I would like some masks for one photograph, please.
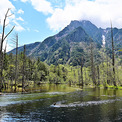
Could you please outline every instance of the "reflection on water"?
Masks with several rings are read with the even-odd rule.
[[[0,122],[3,121],[34,121],[39,122],[37,121],[46,122],[97,122],[103,122],[116,121],[121,122],[122,120],[122,90],[116,90],[110,89],[108,90],[96,88],[85,88],[82,90],[77,90],[70,87],[68,87],[64,85],[45,85],[41,90],[43,91],[42,93],[22,94],[11,94],[0,96]],[[46,89],[44,93],[43,89]]]

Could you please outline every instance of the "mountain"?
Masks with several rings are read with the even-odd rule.
[[[27,44],[26,47],[26,55],[28,55],[28,56],[32,54],[33,54],[33,52],[37,49],[40,44],[40,42],[34,42],[36,43]],[[24,46],[20,46],[22,47],[18,47],[18,51],[19,53],[23,51]],[[9,55],[11,53],[16,54],[16,48],[8,52]]]
[[[26,45],[26,55],[32,57],[36,57],[34,58],[40,57],[40,60],[43,61],[47,62],[49,64],[54,64],[59,63],[64,64],[68,63],[73,65],[77,65],[78,59],[80,64],[81,56],[82,55],[88,57],[88,51],[90,47],[90,43],[93,42],[95,46],[94,49],[100,49],[103,45],[103,39],[105,42],[105,47],[110,48],[111,46],[111,28],[103,29],[96,26],[89,21],[84,20],[82,21],[78,21],[74,20],[76,21],[71,21],[71,23],[61,31],[57,34],[53,36],[47,38],[42,42],[34,42],[36,43]],[[116,47],[120,48],[122,45],[122,29],[113,28],[113,35],[115,46]],[[23,51],[23,47],[20,47],[18,48],[19,52]],[[16,50],[15,49],[9,52],[15,54]],[[99,54],[96,55],[99,56]]]
[[[116,49],[120,48],[121,47],[122,49],[122,29],[113,28],[113,38]],[[108,29],[103,30],[103,34],[105,35],[106,39],[106,47],[111,47],[111,28],[106,28]]]

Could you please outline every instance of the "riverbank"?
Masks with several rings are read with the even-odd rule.
[[[26,87],[23,91],[22,93],[22,88],[18,88],[17,87],[16,92],[15,92],[13,87],[11,90],[11,88],[4,90],[3,89],[1,93],[0,91],[0,95],[7,94],[15,94],[13,93],[17,94],[16,93],[21,94],[37,93],[45,92],[49,91],[47,90],[51,88],[49,87],[52,86],[53,86],[53,89],[51,89],[52,90],[56,88],[58,86],[62,86],[67,87],[67,85],[69,89],[70,88],[81,90],[84,88],[94,88],[109,89],[118,89],[122,90],[122,86],[116,86],[118,87],[113,86],[109,86],[109,85],[106,87],[102,85],[98,86],[94,86],[90,84],[91,85],[85,85],[84,87],[78,84],[67,84],[61,83],[63,84],[59,83],[61,84],[51,84],[43,82],[44,83],[42,83],[39,85],[34,85],[33,87],[33,85]]]

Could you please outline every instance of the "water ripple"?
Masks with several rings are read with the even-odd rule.
[[[118,101],[122,101],[122,99],[111,99],[109,100],[105,100],[97,101],[93,101],[81,102],[77,101],[79,102],[75,102],[67,104],[60,104],[63,102],[59,101],[61,102],[56,102],[54,106],[54,104],[50,106],[53,107],[81,107],[85,106],[96,105],[103,104],[112,103]]]

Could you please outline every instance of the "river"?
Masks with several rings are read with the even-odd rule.
[[[23,121],[42,122],[116,122],[122,122],[122,90],[95,88],[84,88],[83,90],[78,88],[73,87],[69,87],[65,85],[49,85],[43,84],[37,93],[21,94],[18,93],[14,94],[4,94],[0,96],[0,122],[8,121],[12,122],[17,121]]]

